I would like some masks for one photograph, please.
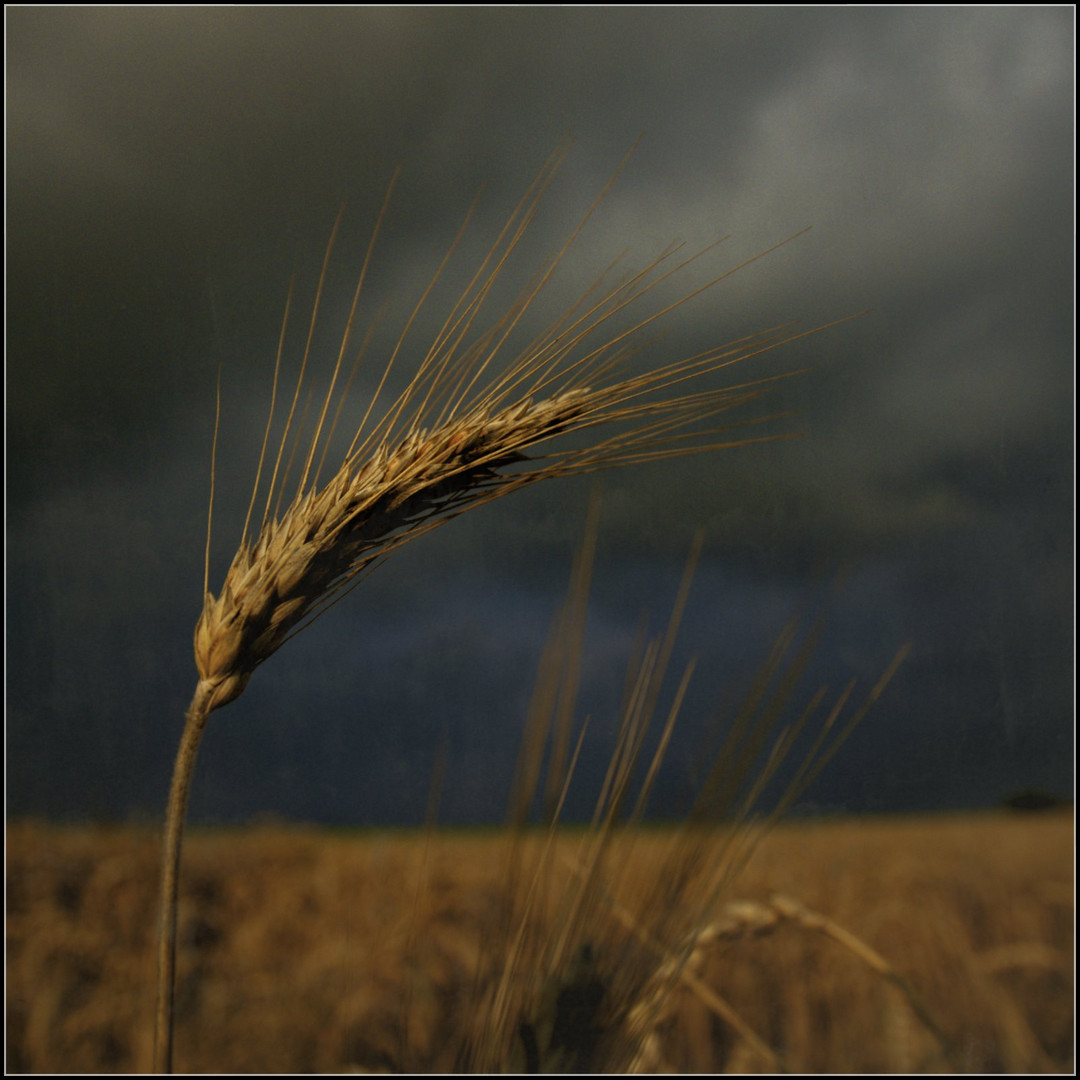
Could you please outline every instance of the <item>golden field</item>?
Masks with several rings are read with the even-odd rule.
[[[794,919],[727,935],[707,949],[697,976],[768,1046],[771,1062],[691,990],[680,985],[659,1030],[666,1068],[682,1071],[808,1072],[1072,1072],[1074,1064],[1074,833],[1072,812],[846,820],[782,826],[767,836],[725,899],[767,901],[776,893],[794,899],[854,936],[893,967],[897,979],[872,968],[855,949]],[[503,886],[505,839],[501,833],[338,832],[271,825],[231,830],[192,830],[185,852],[181,894],[175,1069],[179,1072],[436,1071],[453,1069],[475,1003],[474,978],[484,965]],[[67,827],[15,822],[7,830],[7,1069],[20,1072],[146,1071],[151,1063],[159,837],[150,829]],[[672,834],[651,828],[637,833],[628,875],[644,878]],[[571,859],[581,836],[571,831],[558,842]],[[911,988],[931,1021],[922,1019],[900,982]]]

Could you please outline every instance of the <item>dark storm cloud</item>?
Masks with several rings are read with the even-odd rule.
[[[866,677],[909,635],[920,641],[906,703],[927,712],[935,699],[956,698],[956,730],[981,722],[1048,733],[1069,710],[1072,522],[1072,12],[1065,9],[8,9],[8,344],[9,744],[15,806],[63,811],[82,762],[104,755],[113,774],[151,778],[104,786],[102,808],[154,805],[173,728],[191,687],[187,637],[198,604],[215,371],[223,367],[223,423],[211,589],[239,532],[262,431],[278,329],[290,275],[297,273],[296,313],[310,304],[326,238],[342,201],[348,203],[326,297],[318,358],[332,354],[372,224],[394,168],[403,168],[371,272],[364,318],[391,303],[374,356],[383,357],[483,183],[486,189],[443,298],[451,296],[561,136],[577,137],[503,295],[509,298],[568,235],[641,131],[646,136],[555,281],[549,315],[579,294],[618,252],[638,268],[678,237],[692,250],[734,234],[686,279],[687,289],[809,224],[813,231],[678,311],[642,363],[659,363],[792,318],[808,327],[869,308],[865,317],[750,362],[740,379],[811,367],[778,387],[758,411],[797,411],[767,428],[807,437],[606,476],[598,605],[613,629],[595,648],[613,659],[640,604],[663,605],[663,587],[699,523],[708,529],[707,560],[746,583],[726,632],[700,625],[715,670],[739,627],[796,600],[804,574],[837,564],[860,568],[881,592],[859,599],[878,615]],[[528,671],[585,510],[587,484],[541,489],[461,520],[382,567],[293,657],[254,681],[286,680],[270,727],[285,744],[320,648],[334,659],[318,679],[327,714],[387,716],[407,684],[409,722],[384,758],[402,763],[438,728],[432,698],[460,717],[506,707],[509,733],[493,747],[462,718],[457,730],[470,761],[511,753]],[[435,628],[449,564],[493,625],[516,625],[514,658],[498,657],[471,616],[441,635]],[[316,760],[364,758],[371,728],[336,722],[308,750]],[[341,678],[341,667],[395,641],[398,658],[423,657],[426,678],[386,656],[364,686]],[[222,739],[258,763],[282,758],[253,735],[265,696]],[[732,588],[705,577],[703,605],[731,603]],[[295,313],[288,357],[295,371],[307,316]],[[230,814],[268,801],[237,783]],[[297,807],[347,796],[312,793],[295,780]],[[209,786],[231,783],[208,751]],[[472,664],[448,646],[455,635],[472,644]],[[471,609],[464,589],[450,589],[456,611]],[[411,348],[439,325],[434,309]]]

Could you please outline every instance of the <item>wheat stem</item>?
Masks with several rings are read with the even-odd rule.
[[[788,919],[807,929],[818,932],[841,944],[873,970],[889,981],[903,993],[916,1016],[937,1041],[944,1055],[953,1067],[962,1068],[962,1060],[951,1040],[939,1025],[931,1010],[914,988],[889,961],[859,937],[821,913],[813,911],[797,900],[781,894],[773,894],[768,903],[784,918]]]
[[[184,729],[175,760],[167,811],[163,850],[158,965],[157,1006],[155,1019],[154,1070],[159,1073],[172,1072],[177,915],[179,878],[183,830],[191,781],[193,776],[200,742],[211,710],[212,686],[201,679],[186,714]]]

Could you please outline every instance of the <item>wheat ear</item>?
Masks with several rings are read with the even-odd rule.
[[[536,280],[488,329],[476,331],[482,307],[536,214],[541,197],[568,151],[564,145],[550,158],[502,230],[406,386],[374,421],[375,408],[419,311],[462,236],[457,239],[409,320],[383,369],[376,393],[332,478],[320,486],[319,479],[344,398],[337,390],[365,273],[361,273],[338,359],[291,500],[281,509],[287,474],[303,428],[294,423],[333,238],[324,261],[304,357],[270,477],[262,519],[254,538],[248,537],[276,403],[280,347],[270,417],[244,533],[217,597],[206,586],[194,642],[199,681],[189,709],[174,769],[165,830],[154,1062],[158,1072],[171,1070],[177,899],[183,820],[199,742],[210,713],[240,696],[255,670],[293,634],[337,600],[356,578],[396,548],[463,512],[541,480],[779,437],[715,439],[725,428],[702,428],[700,422],[758,397],[773,379],[762,379],[731,387],[686,392],[682,384],[811,332],[780,327],[641,374],[617,378],[616,372],[639,346],[635,340],[661,317],[767,252],[762,252],[683,296],[595,343],[594,335],[698,256],[676,261],[677,246],[664,253],[644,270],[610,286],[604,278],[509,363],[500,363],[508,341],[615,179],[606,186],[574,232]],[[581,448],[539,455],[534,449],[555,437],[613,422],[624,427]]]

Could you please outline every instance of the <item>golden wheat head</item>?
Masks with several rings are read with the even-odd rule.
[[[211,711],[241,694],[256,667],[276,651],[304,619],[321,611],[351,580],[390,550],[465,510],[539,480],[752,441],[707,442],[697,422],[759,396],[771,380],[765,378],[733,387],[682,392],[682,384],[799,336],[782,328],[758,334],[643,374],[618,378],[645,327],[739,268],[731,269],[669,305],[596,342],[605,325],[702,253],[668,266],[679,248],[670,249],[642,271],[606,289],[602,281],[508,364],[497,363],[507,339],[557,268],[584,221],[536,282],[486,332],[474,333],[480,309],[535,214],[538,201],[562,159],[564,149],[551,159],[498,237],[406,387],[374,424],[373,401],[334,476],[320,488],[313,462],[321,444],[324,460],[333,426],[326,424],[360,293],[358,285],[346,333],[297,491],[283,512],[270,512],[274,498],[280,504],[283,481],[277,480],[307,362],[305,354],[258,535],[249,542],[247,527],[218,596],[206,591],[194,638],[201,697]],[[559,435],[619,422],[623,430],[580,449],[535,457],[533,448]],[[378,386],[382,388],[433,280],[389,358]]]
[[[306,493],[291,504],[279,519],[269,521],[252,545],[242,541],[217,598],[207,592],[195,633],[195,656],[200,678],[207,684],[211,709],[228,703],[241,693],[255,668],[277,650],[299,622],[381,555],[394,540],[423,523],[485,497],[513,480],[498,475],[497,468],[519,460],[522,449],[559,433],[581,415],[587,403],[588,391],[571,390],[536,403],[528,399],[492,415],[477,412],[432,431],[415,431],[392,448],[383,444],[364,462],[348,462],[324,488]]]

